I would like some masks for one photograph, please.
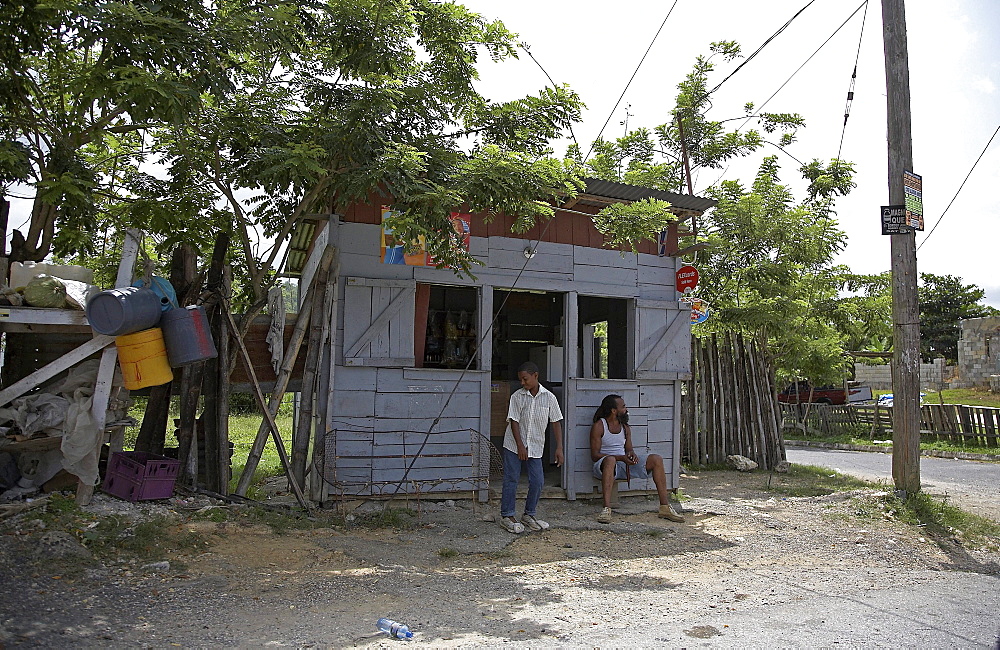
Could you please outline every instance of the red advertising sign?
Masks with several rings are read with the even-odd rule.
[[[676,290],[682,293],[690,293],[697,285],[699,278],[699,274],[696,268],[690,265],[686,265],[679,268],[676,272]]]

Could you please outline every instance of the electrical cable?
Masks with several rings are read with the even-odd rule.
[[[849,86],[845,108],[844,119],[838,150],[837,159],[840,159],[848,119],[850,115],[853,99],[859,59],[867,13],[867,0],[865,3],[865,12],[863,16],[855,62]]]
[[[518,46],[525,51],[531,59],[532,59],[547,78],[555,89],[556,83],[547,71],[530,51],[530,46],[526,43],[522,43]],[[570,124],[568,128],[571,136],[578,149],[579,148],[579,144],[573,130],[572,124]]]
[[[591,144],[589,149],[583,160],[585,163],[593,151],[595,142],[599,140],[604,131],[624,97],[629,87],[653,46],[656,40],[676,6],[678,0],[674,0],[673,4],[661,24],[632,74],[621,94],[608,116],[597,136]]]
[[[709,96],[719,89],[723,84],[731,78],[745,66],[771,42],[780,34],[800,15],[810,6],[816,1],[811,0],[795,14],[774,33],[757,48],[753,53],[711,90],[704,95]]]
[[[798,67],[770,97],[761,104],[753,114],[747,117],[744,121],[736,130],[738,132],[752,119],[757,116],[760,112],[791,80],[838,32],[851,20],[862,7],[865,7],[865,16],[867,12],[867,6],[868,0],[865,0],[862,4],[857,7],[825,41]],[[725,170],[717,177],[709,187],[716,185],[723,178],[730,168],[728,165]],[[771,144],[793,159],[802,164],[798,159],[791,155],[781,147],[773,143],[768,142],[766,143]],[[857,65],[857,59],[855,65],[855,72]]]
[[[983,150],[972,166],[965,178],[962,182],[955,194],[942,213],[938,218],[930,232],[925,236],[916,250],[919,251],[935,231],[948,210],[956,199],[976,167],[986,152],[993,140],[1000,131],[1000,124],[993,133]]]
[[[465,375],[471,368],[472,363],[476,360],[476,355],[472,355],[454,384],[439,412],[430,425],[423,441],[399,480],[396,484],[396,490],[392,493],[397,495],[417,460],[429,441],[431,435],[446,410]],[[494,316],[489,325],[484,331],[477,345],[477,353],[481,350],[483,342],[487,336],[491,336],[496,322],[517,283],[533,256],[526,255],[524,263],[511,284],[506,295],[499,308],[494,310]],[[542,241],[551,223],[557,218],[554,213],[546,224],[539,236],[535,246]],[[530,245],[531,240],[527,240],[529,242],[528,249],[535,250]]]
[[[763,109],[794,77],[806,65],[822,50],[856,14],[859,11],[864,7],[867,13],[867,8],[868,0],[864,0],[840,25],[784,82],[774,93],[758,107],[754,113],[747,117],[737,130],[741,130],[750,120],[759,115]],[[855,74],[856,76],[857,59],[855,65]]]

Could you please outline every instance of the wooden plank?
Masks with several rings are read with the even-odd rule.
[[[640,384],[638,388],[639,395],[637,406],[648,407],[673,407],[674,389],[673,383],[664,383],[662,384]]]
[[[345,358],[345,366],[354,367],[361,367],[365,366],[372,367],[413,367],[415,364],[415,357],[409,357],[371,358],[359,357]]]
[[[363,351],[360,356],[371,358],[389,358],[387,335],[391,316],[382,320],[379,327],[375,330],[375,322],[391,303],[391,290],[387,288],[384,295],[381,287],[373,286],[371,290],[371,313],[373,321],[358,341],[364,340],[366,333],[369,337],[367,345],[363,343],[360,347]],[[359,353],[352,347],[345,347],[345,357],[353,357]],[[345,341],[345,346],[349,344],[349,341]],[[399,302],[398,307],[403,305]]]
[[[673,344],[675,337],[685,331],[690,322],[682,312],[660,312],[672,318],[656,342],[650,345],[651,338],[659,328],[658,323],[659,314],[650,309],[640,309],[639,313],[640,327],[640,350],[639,355],[642,359],[637,368],[637,372],[653,370],[657,360],[661,358]],[[650,328],[649,318],[658,324],[655,329]],[[642,332],[649,332],[644,336]]]
[[[645,308],[657,310],[669,310],[682,311],[688,314],[690,310],[689,306],[676,300],[665,300],[640,298],[636,300],[636,308]]]
[[[3,406],[56,375],[106,347],[114,343],[114,337],[103,335],[95,335],[93,339],[77,348],[0,391],[0,406]]]
[[[637,380],[656,380],[668,382],[671,381],[684,381],[692,379],[693,375],[691,372],[662,371],[650,371],[640,370],[635,372]]]
[[[572,274],[574,269],[573,255],[569,254],[546,253],[543,246],[539,245],[533,256],[529,259],[525,257],[524,250],[529,244],[523,241],[517,250],[506,250],[490,246],[489,250],[488,269],[510,269],[519,271],[523,268],[525,271]]]
[[[377,375],[378,369],[369,367],[337,367],[336,374],[334,378],[334,390],[369,391],[374,392],[377,384]]]
[[[369,344],[388,324],[389,320],[395,316],[407,305],[407,301],[412,305],[415,288],[415,283],[411,283],[407,289],[399,290],[387,305],[370,324],[357,340],[353,342],[344,357],[355,357],[364,346]],[[375,288],[372,287],[372,314],[376,313]]]
[[[359,390],[358,391],[338,389],[333,391],[332,398],[333,404],[332,415],[339,420],[363,417],[375,417],[375,391]]]
[[[575,264],[573,270],[573,282],[587,282],[605,284],[611,284],[631,288],[638,294],[638,287],[637,272],[635,268],[624,268],[612,266],[599,266]]]
[[[439,413],[445,404],[446,394],[433,393],[389,394],[375,393],[375,415],[404,414],[419,416]],[[478,417],[481,408],[477,400],[464,397],[459,399],[453,398],[449,403],[444,413],[453,417]]]
[[[402,368],[402,375],[403,379],[409,381],[451,382],[457,380],[463,376],[463,371],[459,369],[413,368]],[[489,378],[489,371],[485,369],[480,370],[472,370],[464,371],[464,376],[463,381],[488,382]]]
[[[89,324],[83,311],[64,309],[26,307],[10,307],[0,308],[0,328],[4,331],[12,331],[9,326],[16,324],[52,325],[61,327],[70,326],[89,328]]]

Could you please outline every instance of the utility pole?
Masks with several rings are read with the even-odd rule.
[[[904,233],[891,235],[891,249],[893,338],[893,453],[892,472],[896,490],[908,494],[920,492],[919,314],[917,295],[917,272],[915,231],[906,227]],[[903,171],[913,171],[907,40],[905,20],[904,0],[882,0],[882,10],[887,96],[887,113],[889,200],[890,205],[903,205],[905,201]]]

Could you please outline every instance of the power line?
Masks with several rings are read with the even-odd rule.
[[[791,80],[801,69],[807,65],[832,38],[837,35],[840,31],[856,14],[864,6],[867,12],[867,6],[868,0],[861,3],[841,24],[785,81],[767,100],[761,104],[753,114],[747,117],[737,130],[738,131],[744,127],[750,120],[758,115],[763,109]],[[857,60],[855,63],[855,73],[856,75]]]
[[[547,78],[554,88],[556,87],[556,83],[547,71],[530,51],[530,46],[526,43],[521,43],[520,46],[536,64]],[[573,130],[572,124],[568,126],[570,134],[574,142],[579,149],[579,144]]]
[[[586,155],[583,160],[585,162],[589,157],[593,150],[595,141],[599,140],[605,129],[616,111],[629,87],[653,46],[656,40],[676,6],[678,0],[674,0],[673,4],[652,39],[650,43],[622,92],[597,136],[591,144]]]
[[[806,5],[795,14],[762,44],[744,61],[718,84],[711,90],[706,93],[706,96],[711,95],[745,66],[771,42],[780,34],[800,15],[816,0],[810,0]]]
[[[927,241],[934,232],[949,209],[956,199],[979,162],[985,154],[988,148],[1000,130],[999,125],[992,135],[981,153],[974,163],[953,197],[935,223],[932,229],[924,238],[916,250],[918,251]]]
[[[393,494],[397,494],[428,443],[431,435],[443,416],[455,394],[465,375],[470,369],[477,356],[481,357],[482,344],[488,336],[492,336],[496,322],[528,264],[535,255],[527,252],[533,251],[542,240],[552,222],[558,217],[555,212],[542,230],[534,247],[530,245],[531,239],[526,240],[528,245],[525,251],[525,261],[512,282],[506,295],[499,308],[495,308],[493,318],[479,340],[476,353],[470,357],[458,378],[456,378],[453,387],[446,398],[439,412],[428,428],[423,441],[407,466],[400,480],[396,484],[396,489]],[[479,432],[480,437],[483,432]]]
[[[857,73],[857,68],[859,60],[867,12],[867,0],[865,1],[865,11],[859,36],[858,45],[855,62],[849,86],[845,108],[844,119],[838,150],[837,159],[840,159],[844,137],[846,132],[846,126],[850,113],[854,96],[854,90]]]

